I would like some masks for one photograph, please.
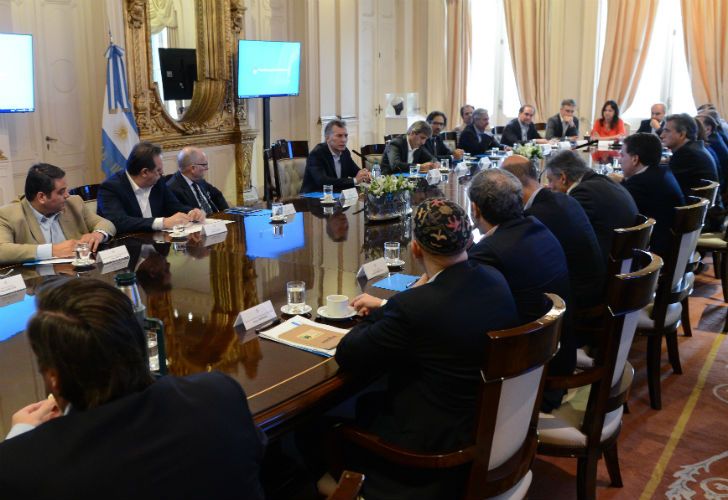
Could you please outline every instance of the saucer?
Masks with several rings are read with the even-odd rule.
[[[396,259],[390,263],[386,263],[387,267],[391,268],[395,268],[404,266],[405,263],[406,262],[400,259]]]
[[[187,237],[188,236],[186,231],[184,232],[176,233],[171,231],[170,236],[173,239],[181,240],[179,239],[186,239]]]
[[[83,268],[90,267],[95,265],[95,261],[90,259],[83,261],[85,260],[74,259],[71,263],[73,267],[78,268]]]
[[[346,316],[336,317],[329,316],[327,313],[327,306],[322,306],[317,309],[317,315],[321,317],[329,320],[338,321],[347,320],[351,318],[357,314],[356,309],[348,305],[347,308],[348,312]]]
[[[312,307],[306,304],[300,312],[293,312],[293,308],[287,304],[286,304],[280,307],[280,309],[282,313],[289,315],[301,315],[306,314],[312,311]]]

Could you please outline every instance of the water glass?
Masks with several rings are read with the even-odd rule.
[[[500,150],[496,147],[495,147],[491,149],[491,156],[497,156],[499,151]]]
[[[409,174],[411,177],[418,176],[419,172],[419,166],[417,165],[411,165],[409,168]]]
[[[284,219],[283,207],[283,203],[272,203],[271,208],[271,218],[274,220],[280,220]]]
[[[372,179],[373,179],[377,178],[381,176],[381,168],[378,162],[373,164],[370,175]]]
[[[400,262],[400,242],[384,242],[384,255],[385,263],[389,266],[397,266]]]
[[[302,281],[291,281],[286,284],[288,308],[291,314],[302,314],[305,308],[306,302],[306,284]]]
[[[333,200],[333,185],[324,185],[323,188],[323,196],[324,200],[329,201]]]
[[[440,160],[440,168],[445,170],[449,170],[449,167],[450,163],[449,159],[445,158]]]
[[[77,261],[87,263],[90,259],[90,248],[88,244],[84,242],[80,242],[76,244],[75,251]]]

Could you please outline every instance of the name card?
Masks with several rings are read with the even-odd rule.
[[[440,183],[442,179],[442,175],[438,169],[432,169],[427,172],[426,176],[426,180],[429,186],[430,185],[435,185]]]
[[[238,326],[242,324],[245,329],[249,330],[268,322],[277,318],[277,315],[270,300],[253,307],[239,313],[234,323],[234,326]]]
[[[611,145],[613,141],[598,141],[598,148],[597,146],[598,151],[608,151],[610,146]]]
[[[380,258],[373,261],[363,264],[357,273],[357,277],[365,276],[368,281],[374,277],[384,274],[387,274],[389,271],[384,258]]]
[[[562,141],[558,143],[560,149],[563,150],[567,150],[571,149],[571,143],[568,141]]]
[[[2,307],[19,302],[25,299],[26,295],[25,290],[21,290],[14,292],[3,295],[0,295],[0,307]]]
[[[539,144],[539,146],[544,156],[547,156],[551,154],[552,149],[550,144]]]
[[[214,222],[212,223],[204,224],[201,228],[201,232],[203,236],[209,236],[227,232],[226,224],[221,222]]]
[[[224,242],[226,240],[227,236],[226,232],[217,234],[206,236],[202,244],[206,247],[212,246],[212,245]]]
[[[117,260],[110,263],[104,264],[101,265],[101,274],[105,274],[127,268],[131,258],[127,257],[122,259]]]
[[[294,205],[291,203],[287,204],[283,204],[283,215],[285,216],[294,215],[296,212]]]
[[[19,291],[27,289],[25,283],[22,277],[19,273],[18,275],[7,277],[9,278],[0,279],[0,295],[4,295]]]
[[[121,245],[110,249],[98,252],[96,261],[105,264],[126,258],[130,258],[128,250],[125,245]]]
[[[355,198],[358,198],[359,195],[356,187],[353,188],[345,189],[341,191],[341,197],[347,200]]]
[[[244,204],[249,203],[254,203],[258,201],[259,199],[258,193],[256,188],[255,187],[251,187],[250,189],[244,191],[243,196],[243,200]]]

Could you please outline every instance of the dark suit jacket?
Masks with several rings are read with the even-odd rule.
[[[595,232],[586,214],[580,204],[570,196],[543,188],[535,196],[532,205],[524,214],[534,216],[550,230],[559,242],[564,252],[568,269],[571,295],[575,308],[587,308],[602,303],[606,269]]]
[[[668,249],[670,230],[673,224],[675,213],[675,207],[685,205],[685,199],[678,183],[671,171],[665,166],[650,166],[643,172],[624,180],[622,184],[629,192],[635,201],[640,214],[653,218],[656,222],[652,233],[650,246],[652,251],[663,257]]]
[[[571,296],[567,263],[563,249],[554,235],[540,222],[534,217],[529,216],[501,223],[492,235],[483,238],[469,250],[469,259],[495,267],[504,275],[514,297],[522,323],[532,321],[542,316],[546,311],[545,292],[556,293],[570,305]],[[562,375],[573,372],[576,362],[576,347],[568,329],[563,331],[561,341],[561,349],[549,365],[549,373]]]
[[[520,124],[517,118],[513,118],[505,127],[501,139],[501,143],[508,146],[515,146],[513,145],[523,143]],[[527,138],[526,142],[531,140],[541,138],[536,129],[534,124],[532,123],[528,126]]]
[[[239,498],[263,499],[258,477],[263,454],[264,437],[254,425],[243,390],[237,382],[220,373],[204,373],[181,378],[164,377],[145,389],[87,411],[71,412],[0,444],[0,486],[3,498],[64,499],[93,498],[119,499],[140,498]]]
[[[167,181],[167,185],[181,203],[196,208],[202,209],[197,200],[191,188],[185,180],[183,175],[178,171]],[[204,180],[197,183],[202,191],[212,203],[213,212],[218,212],[229,208],[229,206],[220,190],[219,190]]]
[[[389,375],[387,391],[377,400],[369,397],[357,406],[357,418],[363,426],[392,443],[419,451],[447,451],[471,442],[479,387],[481,383],[479,371],[485,346],[485,333],[491,330],[513,327],[518,324],[516,308],[504,277],[492,267],[465,261],[443,270],[433,282],[395,294],[384,307],[374,311],[344,337],[337,348],[336,359],[342,370],[365,370],[384,368]],[[452,491],[442,490],[443,482],[433,480],[433,472],[428,470],[420,480],[390,487],[387,498],[449,498]],[[366,497],[381,498],[375,492],[390,470],[381,467],[364,471],[367,475]],[[403,476],[393,475],[392,481],[402,480]]]
[[[118,233],[140,232],[151,231],[154,218],[161,217],[168,217],[178,212],[188,213],[193,207],[180,202],[168,187],[161,177],[152,188],[149,199],[152,214],[152,218],[144,218],[125,170],[121,170],[109,178],[100,185],[98,192],[97,213],[111,221],[116,226]]]
[[[444,142],[442,138],[438,136],[434,136],[429,138],[423,146],[430,154],[432,156],[439,158],[449,158],[453,153]]]
[[[409,171],[410,163],[407,162],[408,156],[408,147],[407,136],[403,135],[392,139],[386,146],[382,156],[381,167],[383,174],[390,174]],[[414,151],[412,164],[416,164],[425,163],[436,160],[430,151],[423,146]]]
[[[669,164],[670,168],[682,190],[685,197],[691,195],[690,188],[701,185],[701,180],[705,179],[707,180],[718,181],[718,175],[715,163],[711,155],[707,151],[704,146],[703,141],[698,140],[688,142],[674,152]]]
[[[637,133],[653,133],[650,122],[651,122],[651,119],[645,119],[640,122],[640,125],[636,132]],[[655,131],[655,134],[659,136],[661,133],[664,126],[664,120],[661,124],[659,129]]]
[[[602,254],[603,262],[607,262],[613,238],[613,231],[617,228],[630,227],[635,224],[638,211],[637,207],[632,197],[626,189],[605,176],[590,171],[586,173],[578,184],[568,193],[578,201],[586,213],[597,237]]]
[[[337,177],[335,167],[334,159],[327,143],[323,142],[314,147],[307,157],[304,177],[300,191],[300,193],[317,192],[323,191],[323,185],[332,185],[334,190],[338,192],[342,190],[354,187],[354,178],[360,169],[353,161],[350,152],[347,147],[340,155],[341,171],[341,178]]]
[[[481,138],[478,132],[475,128],[473,124],[471,124],[464,128],[459,137],[458,146],[459,148],[472,155],[484,154],[491,149],[500,147],[500,143],[489,133],[487,133]]]
[[[569,126],[566,131],[564,131],[560,114],[558,113],[548,119],[545,134],[546,139],[570,137],[573,136],[578,136],[579,132],[579,123],[578,118],[573,117],[574,126]]]
[[[710,147],[715,153],[714,160],[717,156],[716,166],[718,167],[718,176],[723,180],[728,179],[728,145],[723,140],[721,136],[715,132],[709,136],[708,140]]]

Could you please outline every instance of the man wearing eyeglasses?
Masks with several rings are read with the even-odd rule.
[[[443,157],[448,158],[453,155],[456,159],[461,159],[464,153],[462,149],[456,149],[453,151],[446,145],[443,139],[440,135],[447,125],[447,117],[443,112],[437,111],[433,111],[427,115],[426,122],[432,127],[432,135],[425,143],[423,147],[427,149],[434,156],[439,158]]]
[[[177,157],[179,170],[167,181],[167,185],[180,202],[190,206],[199,208],[208,215],[227,209],[229,206],[220,190],[208,183],[204,178],[209,166],[206,153],[197,147],[187,146],[180,151]]]

